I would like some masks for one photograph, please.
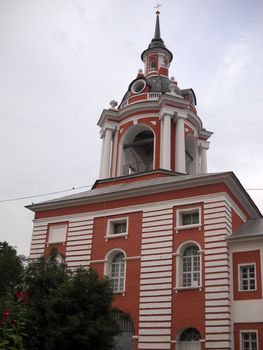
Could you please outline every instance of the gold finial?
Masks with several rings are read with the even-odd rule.
[[[156,14],[160,14],[160,7],[163,5],[158,3],[157,4],[154,8],[156,8]]]

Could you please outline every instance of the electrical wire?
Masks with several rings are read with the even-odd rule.
[[[4,199],[0,200],[0,203],[2,203],[16,201],[28,199],[39,197],[40,197],[57,194],[63,193],[80,189],[85,188],[89,188],[93,186],[91,185],[83,185],[85,186],[73,187],[72,188],[58,191],[50,192],[42,194],[34,195],[29,196],[19,197]]]

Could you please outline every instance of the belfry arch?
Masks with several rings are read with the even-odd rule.
[[[197,174],[198,172],[198,150],[196,138],[191,134],[190,134],[186,136],[185,143],[185,161],[186,173],[193,175]]]
[[[120,145],[120,162],[119,171],[120,175],[128,175],[148,171],[153,169],[154,159],[154,143],[155,137],[152,129],[147,126],[143,124],[137,124],[129,129],[124,136]]]

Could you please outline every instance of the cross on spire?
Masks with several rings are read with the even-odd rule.
[[[158,3],[157,4],[154,8],[156,8],[156,14],[160,14],[160,7],[163,5]]]

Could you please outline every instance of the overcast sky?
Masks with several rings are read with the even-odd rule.
[[[24,208],[25,205],[49,199],[55,196],[37,197],[7,202],[2,200],[48,193],[93,184],[98,176],[100,149],[99,129],[96,124],[103,109],[109,107],[109,101],[114,99],[120,102],[129,84],[136,76],[138,69],[143,67],[140,56],[152,39],[154,32],[156,2],[151,0],[0,0],[0,115],[1,125],[0,148],[1,159],[0,186],[0,241],[5,240],[18,248],[18,252],[27,255],[29,251],[32,228],[33,213]],[[183,1],[163,0],[161,10],[161,33],[167,47],[174,55],[169,74],[175,77],[180,88],[193,88],[196,94],[198,112],[206,129],[213,131],[208,158],[208,170],[212,172],[233,170],[245,188],[263,188],[263,138],[263,0],[191,0]],[[249,191],[259,208],[263,211],[263,191]]]

